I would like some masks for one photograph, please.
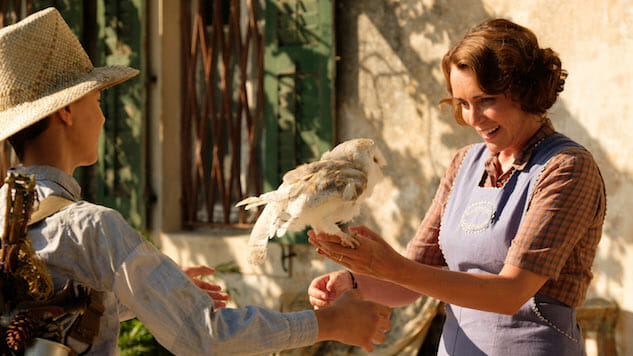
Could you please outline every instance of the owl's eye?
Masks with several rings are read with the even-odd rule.
[[[378,161],[376,157],[374,157],[373,160],[375,163],[378,163]]]

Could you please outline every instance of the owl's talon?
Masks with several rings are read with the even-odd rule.
[[[354,233],[346,234],[342,236],[341,237],[341,245],[348,248],[355,249],[359,247],[360,246],[360,242],[355,238],[357,235],[354,231]]]

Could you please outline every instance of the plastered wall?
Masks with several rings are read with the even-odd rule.
[[[338,45],[337,112],[339,140],[362,136],[376,138],[389,163],[385,181],[376,188],[374,199],[365,210],[365,222],[377,229],[397,247],[404,249],[429,205],[440,178],[456,150],[466,144],[481,141],[470,129],[456,125],[448,112],[442,113],[436,103],[447,94],[439,63],[444,52],[471,27],[490,17],[505,17],[533,30],[543,45],[558,52],[569,74],[565,90],[549,114],[556,128],[586,146],[594,155],[603,173],[608,195],[608,209],[603,238],[595,262],[593,281],[589,295],[615,300],[622,310],[617,331],[617,344],[621,354],[633,354],[633,342],[629,336],[633,331],[633,278],[630,266],[633,262],[633,219],[626,216],[632,211],[633,183],[633,120],[632,116],[633,74],[630,59],[633,54],[633,4],[629,1],[548,1],[480,0],[438,1],[403,0],[399,1],[374,0],[358,1],[337,1]]]

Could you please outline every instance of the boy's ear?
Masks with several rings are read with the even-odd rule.
[[[72,117],[71,110],[69,105],[66,106],[58,110],[54,113],[54,115],[59,116],[60,120],[67,125],[72,125]]]

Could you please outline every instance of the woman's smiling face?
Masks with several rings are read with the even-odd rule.
[[[484,140],[489,150],[495,153],[500,153],[500,160],[518,158],[527,140],[534,135],[541,125],[538,116],[523,111],[518,102],[512,100],[504,94],[491,95],[483,92],[474,73],[468,68],[461,69],[453,65],[450,72],[452,95],[457,105],[457,110],[461,110],[462,118],[467,124],[475,129]]]

